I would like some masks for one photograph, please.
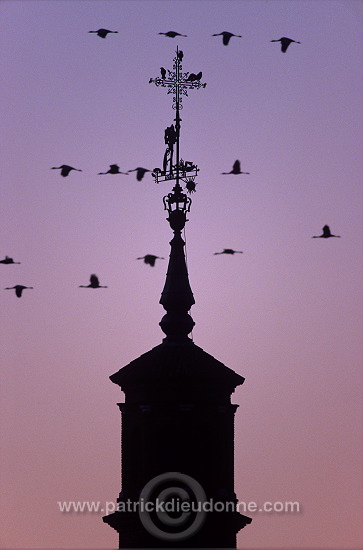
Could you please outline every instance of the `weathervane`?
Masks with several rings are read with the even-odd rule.
[[[198,89],[207,85],[200,82],[202,76],[202,72],[196,73],[183,72],[182,67],[183,52],[177,48],[172,70],[167,70],[161,66],[161,76],[156,78],[150,78],[149,83],[154,83],[155,85],[168,88],[168,94],[173,93],[173,107],[176,111],[175,126],[173,124],[165,129],[164,138],[167,147],[164,156],[162,168],[155,168],[152,175],[155,179],[156,183],[172,180],[176,180],[176,186],[173,188],[174,194],[178,194],[180,199],[182,194],[182,189],[180,185],[180,179],[186,184],[186,188],[189,193],[194,192],[196,184],[194,180],[199,170],[197,166],[192,162],[184,160],[180,158],[179,144],[180,140],[180,111],[183,107],[182,102],[182,95],[188,96],[188,90],[193,89]],[[165,208],[169,210],[167,206],[168,200],[172,194],[170,193],[164,200]],[[174,145],[176,150],[176,158],[174,164]],[[191,202],[189,198],[188,210]]]

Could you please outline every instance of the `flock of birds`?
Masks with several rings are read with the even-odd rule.
[[[98,175],[113,174],[113,175],[118,174],[128,175],[131,172],[136,172],[136,177],[137,181],[141,181],[143,178],[146,172],[151,172],[151,170],[142,167],[138,167],[134,169],[130,170],[126,172],[122,172],[117,164],[111,164],[108,170],[104,172],[99,172]],[[69,165],[63,164],[57,167],[53,167],[50,169],[60,170],[60,176],[67,177],[72,170],[82,172],[82,170]]]
[[[109,288],[106,286],[100,285],[99,279],[96,274],[91,274],[90,279],[90,283],[87,285],[79,285],[79,288],[90,288],[94,289],[105,288]],[[138,260],[143,260],[145,264],[154,267],[157,259],[166,259],[149,253],[144,256],[136,258]],[[315,235],[311,238],[340,238],[340,235],[336,235],[332,234],[329,225],[324,225],[322,229],[323,233],[320,235]],[[5,287],[5,290],[15,290],[16,297],[20,298],[25,289],[32,289],[34,288],[18,284],[11,287]],[[228,255],[241,254],[244,252],[226,248],[219,252],[215,252],[214,255],[219,255],[223,254]],[[11,264],[20,264],[21,262],[14,261],[14,259],[6,255],[4,259],[0,260],[0,264],[10,265]]]
[[[122,172],[117,164],[111,164],[108,170],[98,173],[98,175],[119,175],[117,174],[127,175],[132,172],[136,172],[136,177],[137,181],[142,181],[146,173],[153,171],[142,167],[138,167],[134,169]],[[89,285],[79,285],[79,288],[90,288],[94,289],[105,288],[109,288],[100,284],[97,274],[91,274]],[[60,170],[61,177],[67,177],[71,171],[77,171],[82,172],[82,170],[65,164],[56,167],[52,167],[53,170]],[[251,174],[248,172],[241,171],[241,163],[237,159],[229,172],[221,172],[222,176],[231,174],[235,175],[246,174]],[[294,40],[286,37],[282,37],[279,39],[271,40],[271,42],[281,42],[281,50],[284,54],[292,42],[300,44],[300,42]],[[138,260],[143,260],[145,264],[154,267],[157,259],[166,259],[149,253],[144,256],[136,258]],[[324,225],[322,234],[312,236],[312,238],[340,238],[340,235],[336,235],[332,234],[329,225]],[[222,36],[223,45],[228,45],[232,37],[243,37],[240,35],[236,35],[230,32],[224,31],[211,36]],[[18,284],[11,287],[6,287],[5,290],[15,290],[16,297],[20,298],[25,289],[33,289],[33,287]],[[114,31],[102,28],[94,31],[89,31],[89,33],[95,33],[101,38],[105,39],[109,33],[118,33],[118,31]],[[219,252],[215,252],[214,255],[227,255],[242,254],[243,251],[226,248]],[[21,263],[6,255],[4,259],[0,260],[0,264],[8,265]],[[173,39],[178,36],[185,37],[187,36],[174,31],[169,31],[165,33],[157,33]],[[200,80],[202,76],[202,72],[195,74],[190,72],[189,80]],[[162,78],[166,79],[166,70],[162,66],[160,69]],[[178,54],[181,60],[184,54],[180,50]]]
[[[281,42],[281,50],[284,54],[286,52],[288,47],[291,43],[295,43],[300,44],[300,42],[286,37],[282,37],[278,39],[271,40],[271,42]],[[237,37],[242,38],[242,36],[226,31],[219,33],[213,34],[210,36],[222,36],[223,45],[228,46],[229,42],[232,37]],[[114,31],[102,28],[94,31],[89,31],[89,33],[95,33],[101,38],[105,39],[109,33],[118,33],[118,31]],[[169,38],[182,37],[186,37],[188,36],[174,31],[169,31],[167,32],[161,32],[157,34],[164,35]]]
[[[116,175],[118,174],[127,175],[132,172],[136,172],[136,180],[141,182],[147,172],[153,172],[152,170],[141,167],[129,170],[125,172],[120,171],[120,167],[116,164],[111,164],[108,170],[104,172],[99,172],[98,175],[108,175],[106,174]],[[63,177],[67,177],[72,170],[82,172],[82,170],[69,165],[63,164],[57,167],[53,167],[50,169],[56,170],[60,170],[60,175]],[[243,174],[250,174],[250,172],[241,171],[241,165],[239,160],[236,160],[233,165],[232,169],[228,172],[223,172],[220,174],[225,175],[232,174],[236,175]]]

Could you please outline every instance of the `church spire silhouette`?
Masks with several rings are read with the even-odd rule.
[[[180,158],[180,111],[182,107],[182,95],[188,95],[188,90],[206,87],[198,80],[188,80],[189,73],[181,71],[183,57],[177,48],[173,70],[149,81],[168,89],[168,93],[173,93],[173,107],[176,112],[174,123],[165,130],[164,139],[167,146],[161,168],[154,168],[153,175],[156,183],[174,181],[175,185],[163,200],[169,223],[174,235],[170,243],[171,248],[165,284],[161,294],[160,303],[166,312],[160,322],[165,337],[162,342],[109,377],[125,394],[125,403],[118,403],[122,416],[122,488],[113,512],[102,519],[119,533],[119,548],[236,548],[236,533],[253,520],[237,512],[237,498],[234,491],[234,415],[237,408],[229,399],[237,386],[243,384],[244,378],[198,347],[189,336],[195,324],[189,312],[194,302],[186,262],[182,234],[192,202],[183,189],[183,184],[188,191],[199,171],[195,163]],[[221,504],[225,507],[206,511],[202,507],[211,502]],[[189,511],[180,510],[180,503],[189,506]],[[168,503],[168,511],[162,508]]]

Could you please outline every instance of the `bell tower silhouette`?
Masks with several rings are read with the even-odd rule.
[[[118,404],[122,417],[122,490],[118,497],[116,511],[102,519],[119,533],[119,548],[236,548],[236,533],[253,520],[237,512],[237,500],[234,490],[234,416],[238,406],[231,403],[231,393],[245,381],[242,377],[197,346],[189,336],[195,324],[189,312],[195,300],[190,286],[184,251],[185,244],[181,236],[192,201],[179,182],[184,183],[189,194],[195,191],[195,178],[199,170],[195,164],[181,160],[179,151],[181,95],[188,95],[188,90],[206,87],[200,82],[202,74],[182,73],[183,52],[177,49],[172,71],[163,71],[161,77],[149,80],[174,94],[173,107],[176,111],[175,124],[165,130],[166,150],[162,169],[157,168],[152,172],[156,182],[177,181],[172,190],[164,199],[164,206],[168,213],[168,220],[174,235],[170,243],[171,249],[166,278],[160,301],[166,312],[159,325],[166,336],[162,342],[110,376],[111,381],[119,386],[125,394],[125,402]],[[174,164],[174,145],[176,156]]]

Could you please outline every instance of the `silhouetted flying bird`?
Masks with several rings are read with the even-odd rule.
[[[161,74],[161,78],[164,79],[166,78],[166,69],[163,67],[161,67],[160,70]]]
[[[96,31],[89,31],[89,33],[95,33],[100,37],[104,39],[110,33],[118,33],[118,31],[113,31],[106,29],[100,28],[102,29],[100,29]]]
[[[138,172],[136,174],[137,181],[141,181],[143,178],[146,172],[150,172],[152,171],[141,167],[138,167],[132,170],[128,170],[128,172],[132,172],[134,171]]]
[[[16,285],[13,287],[7,287],[4,289],[15,289],[15,293],[18,298],[20,298],[24,289],[33,289],[33,287],[29,287],[22,285]]]
[[[244,253],[241,251],[236,251],[232,249],[225,249],[221,252],[214,253],[214,255],[223,254],[234,255],[232,254],[239,253]]]
[[[225,31],[222,32],[217,34],[213,34],[212,36],[218,36],[222,35],[223,37],[223,43],[226,47],[228,45],[230,40],[232,36],[239,37],[243,37],[239,35],[238,35]]]
[[[19,264],[22,262],[15,262],[12,257],[11,259],[9,256],[5,256],[5,258],[4,259],[0,261],[0,263],[5,264]]]
[[[79,287],[84,288],[109,288],[106,286],[102,286],[99,284],[99,280],[96,274],[91,274],[90,279],[90,284],[88,285],[79,285]]]
[[[98,173],[98,175],[113,174],[119,174],[128,175],[128,173],[126,172],[122,172],[119,170],[119,166],[116,164],[111,164],[109,170],[105,172]]]
[[[136,259],[138,260],[143,259],[145,264],[147,264],[153,267],[155,265],[156,259],[164,259],[163,257],[159,257],[151,254],[148,254],[143,257],[140,257]]]
[[[52,169],[59,169],[61,170],[60,174],[64,177],[68,176],[69,172],[73,170],[78,171],[82,171],[82,170],[71,167],[73,166],[66,165],[62,165],[58,167],[52,167]]]
[[[165,33],[161,32],[157,33],[160,34],[162,34],[166,36],[171,38],[175,38],[177,36],[181,36],[185,37],[188,35],[183,35],[177,32],[173,31],[169,31]]]
[[[238,160],[236,160],[233,165],[232,170],[229,172],[225,172],[221,173],[224,175],[233,174],[239,175],[237,174],[251,174],[247,172],[242,172],[240,168],[241,168],[240,161]]]
[[[329,238],[331,237],[340,238],[342,237],[332,234],[329,226],[328,225],[324,225],[323,229],[322,227],[323,233],[323,234],[319,236],[314,236],[311,238]]]
[[[294,40],[286,37],[282,37],[282,38],[274,40],[271,40],[271,42],[281,42],[281,50],[284,54],[290,44],[290,43],[294,42],[300,44],[300,42]]]

